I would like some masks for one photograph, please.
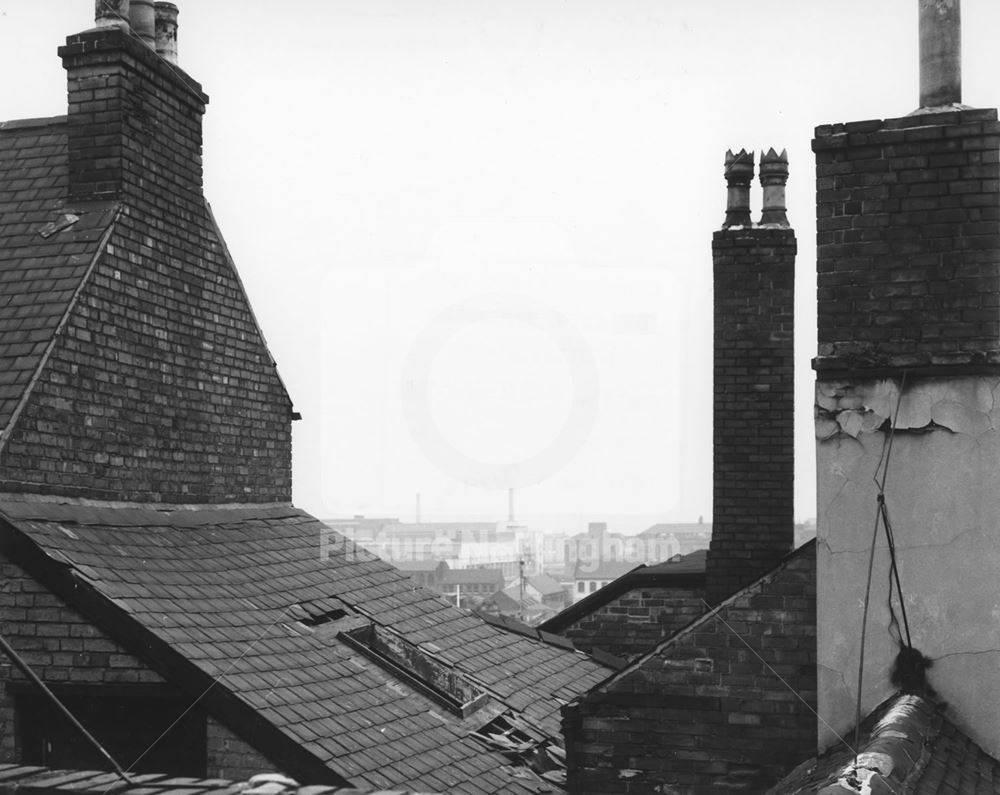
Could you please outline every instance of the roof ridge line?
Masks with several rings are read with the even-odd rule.
[[[894,792],[907,793],[919,779],[930,756],[931,741],[940,731],[942,720],[939,704],[917,695],[897,693],[882,703],[873,714],[884,708],[884,713],[868,731],[863,744],[856,749],[856,755],[832,774],[837,777],[837,792],[863,792],[879,779]],[[919,749],[916,756],[907,749],[908,744]]]
[[[113,231],[122,213],[122,204],[116,201],[117,207],[114,215],[102,235],[89,264],[66,307],[63,314],[51,335],[44,351],[7,424],[0,432],[0,453],[3,452],[19,421],[21,415],[31,397],[46,367],[57,344],[61,339],[70,317],[76,308],[81,294],[90,281],[99,260],[105,251]]]
[[[8,130],[20,130],[66,123],[69,120],[66,114],[49,117],[38,117],[12,120],[4,121],[0,121],[0,132]]]
[[[278,508],[288,508],[305,513],[304,509],[298,508],[290,502],[283,501],[260,503],[162,503],[121,500],[120,501],[27,492],[0,492],[0,503],[50,504],[115,509],[150,510],[162,512],[211,510],[215,511],[226,510]]]
[[[932,750],[944,724],[944,715],[945,705],[925,698],[917,697],[933,706],[934,712],[931,718],[929,728],[917,759],[913,761],[913,765],[909,773],[902,782],[904,792],[911,791],[925,771],[928,763],[932,756]]]

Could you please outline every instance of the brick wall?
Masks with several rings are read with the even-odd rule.
[[[0,552],[0,633],[41,679],[54,688],[70,685],[94,686],[145,685],[164,685],[163,678],[29,575]],[[259,772],[270,772],[277,769],[265,757],[216,721],[207,719],[208,777],[226,777],[241,780]],[[0,654],[0,764],[15,763],[21,760],[22,749],[18,747],[15,723],[15,702],[10,683],[28,681]]]
[[[117,27],[104,27],[71,36],[59,50],[68,79],[68,102],[70,199],[118,198],[145,192],[148,200],[161,208],[185,203],[197,213],[202,181],[202,119],[208,99],[200,85],[176,66],[169,65],[130,33]]]
[[[958,111],[817,127],[813,144],[817,167],[819,357],[815,362],[818,370],[854,367],[906,367],[998,361],[1000,330],[1000,210],[996,197],[1000,179],[1000,130],[995,109]]]
[[[797,549],[780,567],[721,605],[718,611],[701,619],[562,711],[571,792],[582,794],[760,792],[815,751],[816,656],[815,543]],[[793,693],[777,676],[795,688]]]
[[[117,500],[176,503],[289,501],[291,497],[291,404],[264,343],[234,267],[201,193],[201,121],[206,99],[194,83],[115,27],[75,35],[61,51],[69,76],[68,154],[71,196],[120,200],[122,210],[102,255],[81,294],[4,451],[0,489]]]
[[[706,572],[709,602],[717,603],[769,570],[791,550],[793,541],[793,497],[794,475],[793,433],[794,387],[793,376],[794,268],[797,239],[790,228],[740,228],[718,230],[713,238],[714,296],[713,525]]]
[[[567,627],[560,633],[573,641],[577,649],[588,652],[595,648],[599,648],[624,659],[628,659],[648,651],[661,641],[669,637],[705,612],[704,589],[680,588],[641,588],[624,594]]]
[[[277,767],[251,745],[234,734],[226,727],[209,717],[207,727],[208,777],[239,781],[244,781],[257,774],[280,771]]]

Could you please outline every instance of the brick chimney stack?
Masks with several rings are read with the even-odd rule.
[[[176,43],[176,8],[164,2],[159,10],[144,0],[97,0],[96,28],[69,37],[59,52],[68,76],[68,126],[70,177],[69,197],[74,200],[121,198],[127,194],[159,201],[201,201],[202,174],[202,119],[208,99],[197,83],[156,51],[156,17],[159,13],[163,49],[168,49],[168,30]]]
[[[873,524],[883,502],[890,517],[903,600],[889,589],[890,556],[884,528],[877,533],[860,698],[864,715],[897,689],[889,676],[903,639],[897,625],[905,605],[914,648],[935,661],[927,680],[970,736],[994,757],[1000,755],[1000,713],[991,694],[1000,690],[996,624],[996,573],[1000,565],[1000,250],[1000,127],[996,109],[978,110],[960,107],[958,0],[919,0],[921,51],[921,110],[905,117],[819,126],[816,130],[818,342],[815,424],[817,465],[818,677],[819,746],[824,750],[855,725],[861,642],[860,596],[866,593]]]
[[[767,572],[792,550],[794,539],[793,512],[793,440],[794,266],[797,243],[785,213],[784,191],[788,175],[788,156],[771,150],[761,158],[761,178],[764,188],[763,214],[760,226],[751,224],[749,197],[754,168],[753,152],[726,153],[725,172],[728,188],[727,209],[723,228],[713,238],[714,286],[714,403],[713,532],[707,567],[708,601],[716,604]]]

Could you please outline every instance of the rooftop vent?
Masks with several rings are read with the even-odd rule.
[[[946,107],[960,104],[962,100],[961,81],[961,27],[960,0],[919,0],[920,101],[920,109]]]

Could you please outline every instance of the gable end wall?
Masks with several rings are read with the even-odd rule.
[[[815,751],[816,652],[815,543],[797,550],[781,567],[722,605],[718,613],[697,623],[562,711],[570,791],[584,795],[609,795],[613,793],[669,793],[761,792]],[[747,644],[771,666],[768,670]],[[794,693],[775,674],[794,688]]]
[[[167,223],[151,222],[151,208],[125,209],[50,358],[0,459],[0,489],[103,499],[175,503],[286,502],[291,500],[291,406],[206,208],[199,216]]]

